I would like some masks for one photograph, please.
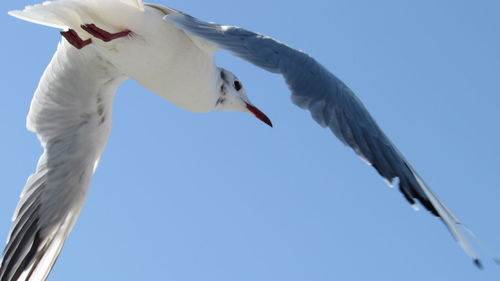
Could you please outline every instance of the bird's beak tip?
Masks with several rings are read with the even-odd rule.
[[[260,110],[256,107],[251,104],[247,103],[246,106],[249,111],[256,117],[260,120],[268,125],[268,126],[273,127],[273,125],[270,119]]]

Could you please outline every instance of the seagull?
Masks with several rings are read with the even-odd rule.
[[[200,113],[221,110],[249,113],[271,127],[272,121],[249,100],[242,82],[231,72],[216,65],[214,55],[218,50],[226,50],[258,67],[283,76],[292,94],[292,102],[301,108],[309,110],[313,119],[323,127],[329,128],[341,141],[372,166],[387,182],[397,184],[404,197],[413,206],[419,203],[442,221],[455,239],[477,266],[481,267],[480,260],[466,238],[460,221],[433,192],[383,132],[351,89],[309,55],[267,36],[237,27],[205,22],[177,10],[154,4],[146,4],[139,0],[60,0],[27,7],[21,11],[10,11],[10,15],[31,22],[61,29],[62,38],[52,59],[42,76],[33,98],[27,119],[27,129],[37,134],[44,151],[39,160],[35,173],[28,178],[13,216],[13,222],[0,265],[0,281],[42,281],[47,278],[84,204],[91,180],[111,130],[112,103],[117,87],[127,79],[133,79],[145,88],[183,109]]]

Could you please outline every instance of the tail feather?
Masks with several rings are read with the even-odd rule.
[[[25,7],[22,11],[18,10],[10,11],[7,13],[12,16],[26,21],[51,27],[63,29],[72,28],[70,27],[78,26],[81,21],[81,19],[75,8],[76,3],[71,1],[58,1],[54,2],[43,2],[45,3]]]
[[[142,0],[89,0],[85,1],[77,0],[59,0],[57,1],[48,1],[41,4],[26,6],[24,10],[16,10],[8,12],[11,16],[30,22],[56,28],[65,29],[70,29],[79,30],[81,24],[85,23],[94,22],[111,17],[115,17],[117,13],[119,18],[123,11],[144,11],[144,5]],[[123,17],[119,19],[123,20]]]
[[[140,11],[144,11],[144,5],[142,0],[121,0],[121,2],[122,2],[140,10]]]

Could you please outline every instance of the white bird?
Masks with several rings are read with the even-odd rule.
[[[370,164],[389,182],[398,179],[400,191],[413,206],[418,201],[433,214],[441,219],[466,253],[480,266],[479,259],[459,228],[460,222],[435,195],[380,129],[362,104],[348,87],[311,57],[269,37],[236,27],[207,23],[170,8],[151,4],[143,4],[141,0],[61,0],[27,7],[22,11],[11,11],[10,15],[32,22],[63,29],[63,38],[53,58],[43,75],[33,98],[27,120],[27,128],[37,134],[45,150],[40,159],[35,173],[29,177],[13,217],[13,224],[2,259],[0,270],[0,281],[45,280],[78,216],[85,199],[90,182],[111,129],[111,107],[116,89],[126,78],[132,78],[146,88],[183,109],[195,112],[222,110],[249,112],[272,127],[271,121],[249,101],[241,82],[230,72],[215,65],[214,53],[220,49],[225,49],[261,68],[283,75],[292,93],[292,101],[297,105],[310,111],[313,117],[321,126],[330,128],[336,136]]]

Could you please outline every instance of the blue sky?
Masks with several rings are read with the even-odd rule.
[[[397,190],[388,188],[382,179],[330,133],[314,123],[308,114],[290,103],[287,87],[279,76],[267,73],[225,53],[219,53],[218,64],[236,73],[243,82],[253,102],[269,116],[275,125],[273,130],[247,114],[224,112],[194,114],[177,108],[130,81],[120,87],[114,105],[113,132],[94,179],[88,201],[48,280],[115,280],[230,281],[425,280],[499,280],[500,270],[489,259],[488,252],[480,251],[486,267],[483,271],[477,270],[438,220],[425,211],[414,212]],[[202,19],[240,26],[272,36],[312,55],[351,87],[358,95],[387,134],[445,203],[476,233],[492,252],[500,255],[499,150],[500,92],[500,26],[498,1],[338,1],[209,1],[171,0],[158,2],[187,12]],[[2,186],[0,200],[0,237],[7,237],[10,219],[27,176],[33,172],[41,149],[36,137],[25,130],[25,118],[34,89],[60,38],[57,30],[28,23],[7,16],[6,11],[19,8],[37,1],[2,1],[0,5],[3,109],[0,113]]]

